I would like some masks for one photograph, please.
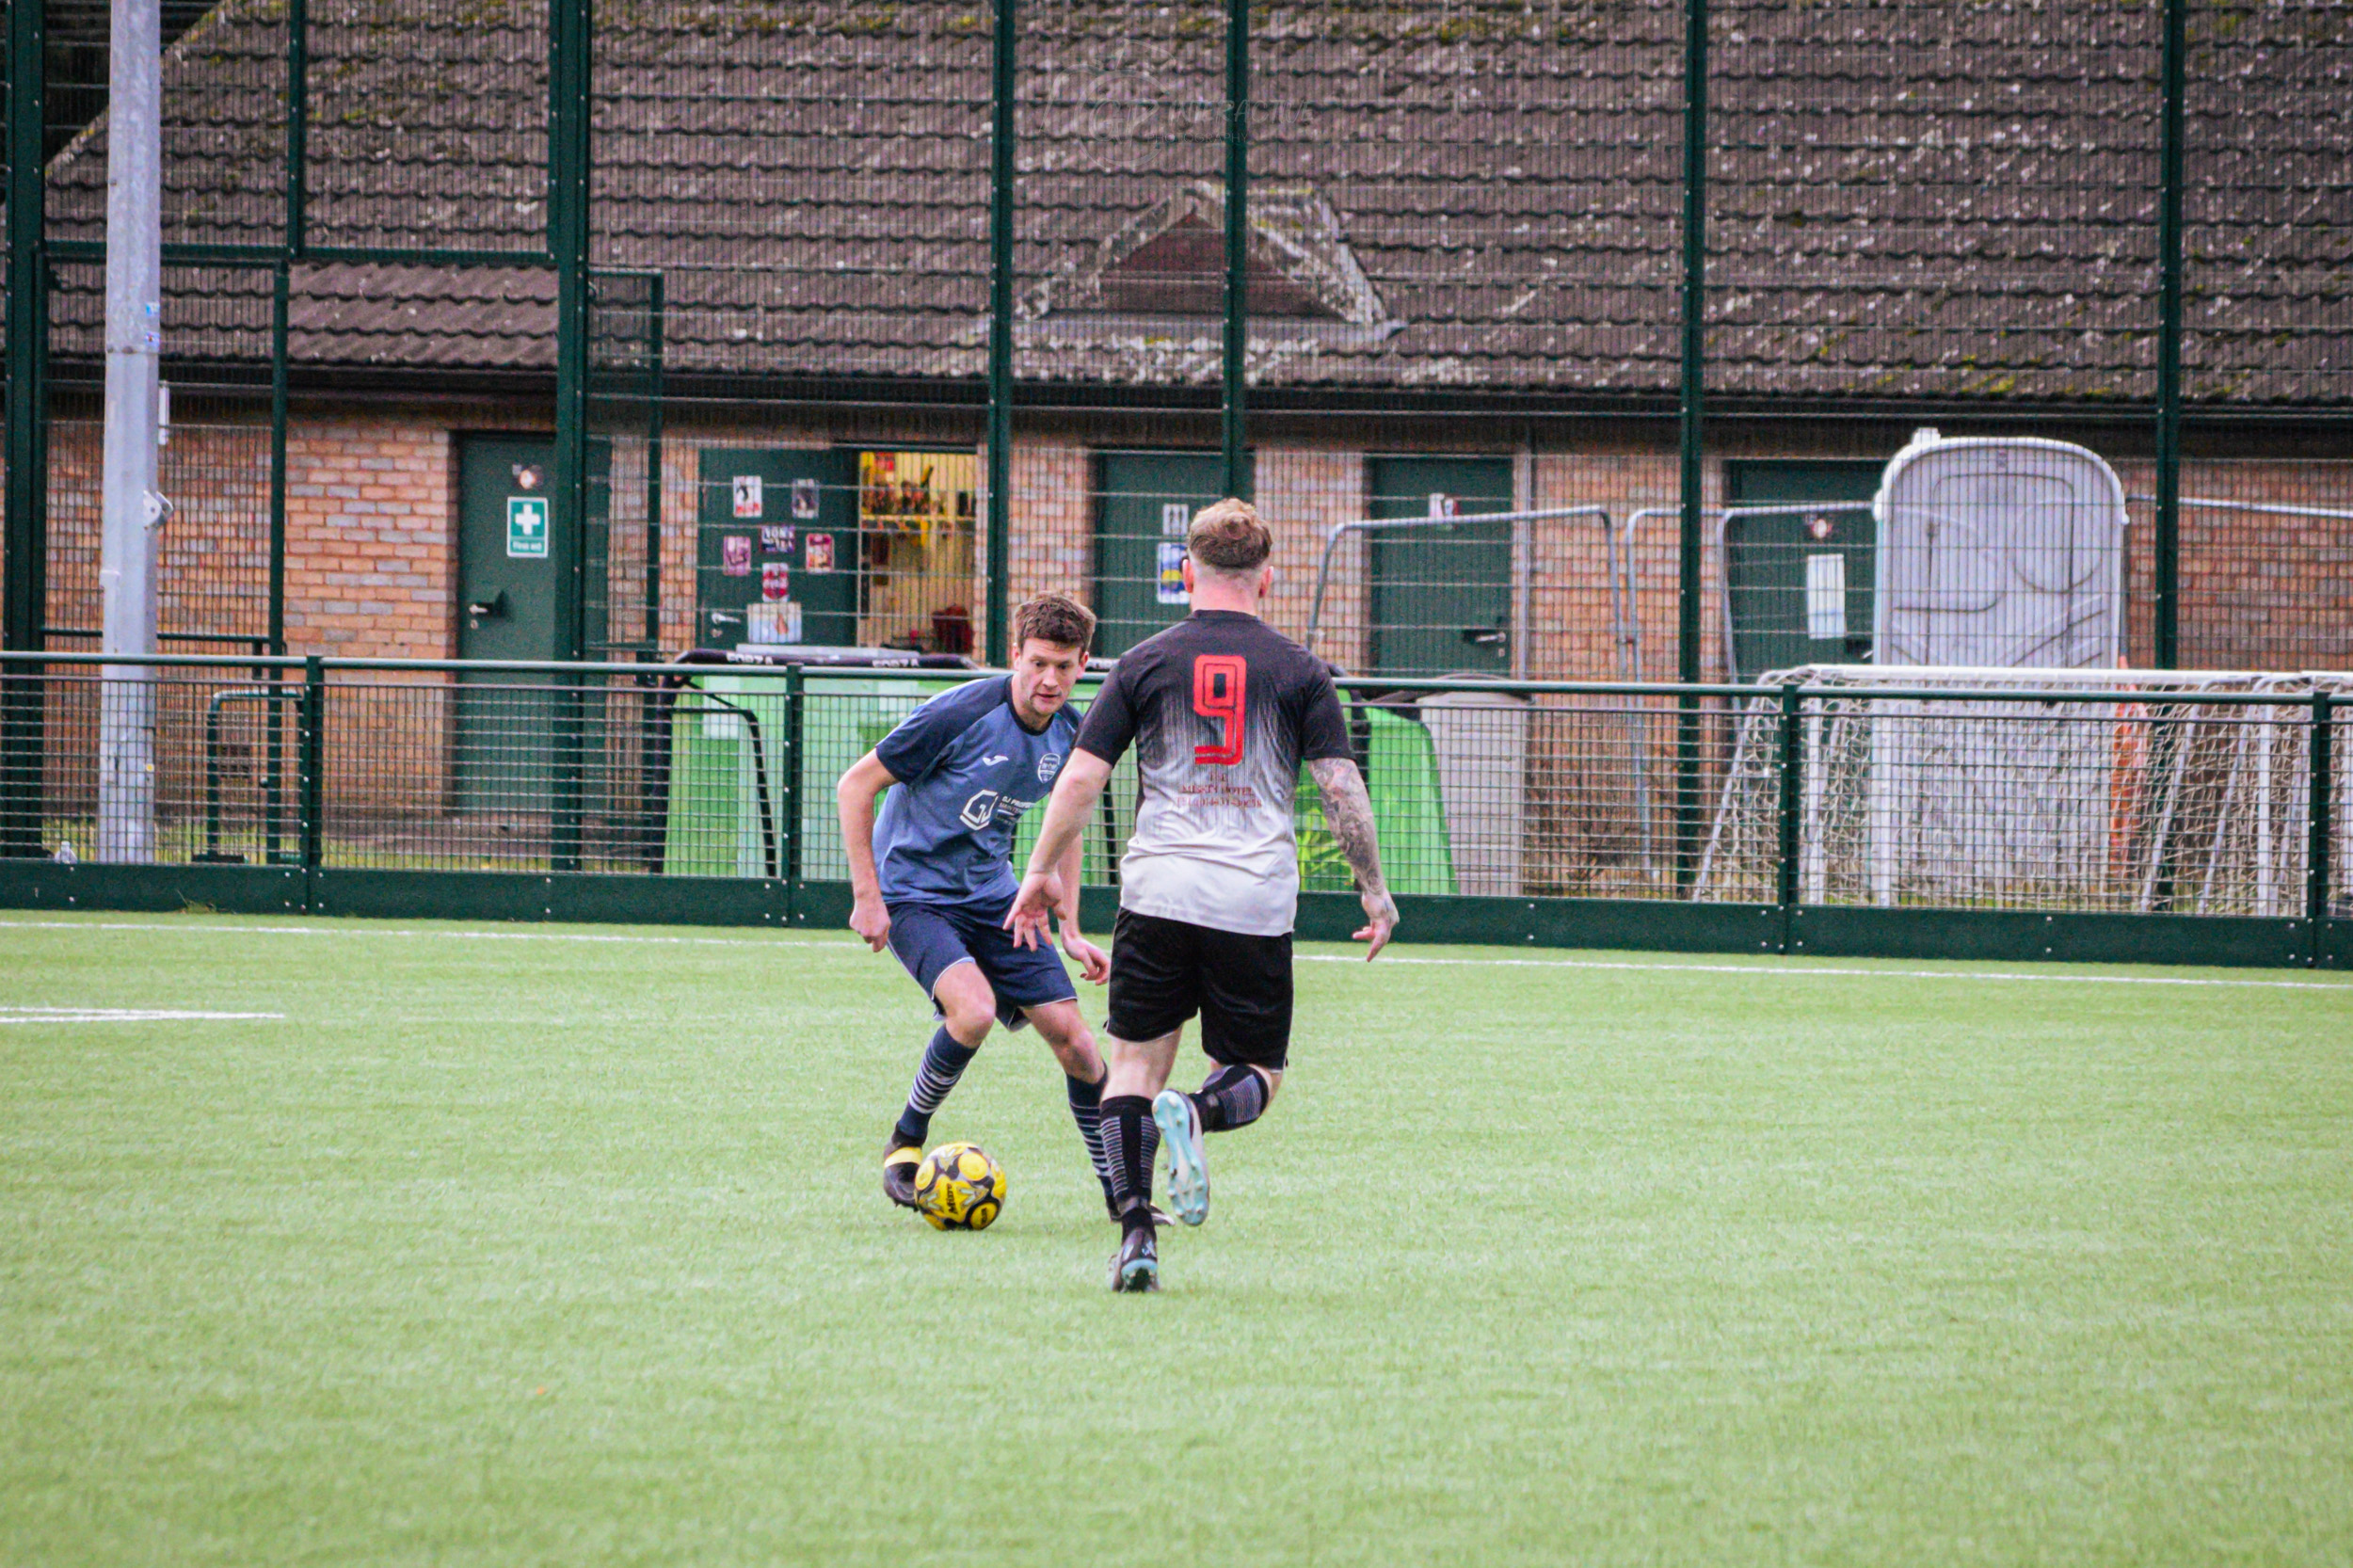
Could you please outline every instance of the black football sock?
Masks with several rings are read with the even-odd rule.
[[[1086,1148],[1091,1163],[1107,1198],[1114,1198],[1113,1186],[1105,1150],[1100,1116],[1101,1094],[1106,1078],[1088,1082],[1075,1077],[1066,1077],[1065,1085],[1070,1111]]]
[[[1219,1067],[1192,1097],[1205,1131],[1233,1130],[1248,1125],[1260,1117],[1269,1100],[1266,1080],[1250,1066],[1228,1064]]]
[[[1102,1134],[1116,1203],[1125,1229],[1149,1228],[1153,1176],[1160,1134],[1147,1097],[1130,1095],[1105,1097],[1099,1106]]]
[[[943,1025],[937,1029],[925,1052],[905,1105],[898,1119],[896,1131],[905,1142],[920,1146],[927,1141],[932,1117],[976,1054],[978,1048],[962,1046]]]

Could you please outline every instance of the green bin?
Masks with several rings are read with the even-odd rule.
[[[760,876],[768,874],[772,828],[776,871],[783,872],[790,826],[782,815],[797,792],[805,880],[847,880],[837,825],[834,785],[847,768],[928,697],[963,682],[955,674],[934,680],[810,673],[805,676],[802,746],[798,761],[789,755],[790,710],[788,678],[780,673],[716,669],[690,677],[677,696],[672,716],[671,778],[665,835],[665,870],[676,874]]]
[[[670,873],[756,877],[783,872],[787,862],[788,802],[794,798],[787,677],[780,673],[715,668],[690,677],[677,695],[672,715],[672,751],[664,864]],[[909,679],[812,672],[805,675],[802,744],[797,776],[804,880],[846,881],[849,871],[840,844],[834,790],[840,776],[925,700],[971,678]],[[1436,755],[1427,729],[1413,718],[1369,705],[1354,705],[1351,722],[1367,726],[1371,794],[1387,878],[1394,892],[1451,894],[1456,885],[1441,798]],[[1349,890],[1350,871],[1324,826],[1311,784],[1303,784],[1298,797],[1302,885],[1309,890]],[[1107,792],[1106,808],[1088,835],[1086,874],[1089,883],[1107,882],[1105,811],[1124,822],[1132,810],[1132,760],[1127,760]],[[1025,859],[1043,808],[1024,814],[1015,859]]]

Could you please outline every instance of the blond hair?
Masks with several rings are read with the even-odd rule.
[[[1273,544],[1271,529],[1253,505],[1239,499],[1227,498],[1204,508],[1194,516],[1188,534],[1187,550],[1198,569],[1206,568],[1231,575],[1254,573],[1271,555]]]

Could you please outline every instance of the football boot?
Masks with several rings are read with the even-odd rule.
[[[1153,1112],[1171,1163],[1166,1192],[1176,1219],[1187,1225],[1197,1226],[1205,1222],[1209,1207],[1209,1186],[1199,1114],[1190,1096],[1166,1088],[1155,1097]]]
[[[1139,1226],[1126,1232],[1111,1265],[1110,1287],[1113,1292],[1158,1292],[1160,1288],[1156,1234],[1150,1226]]]
[[[924,1154],[920,1145],[908,1144],[894,1132],[888,1144],[883,1170],[883,1189],[888,1198],[896,1205],[912,1209],[917,1208],[915,1190],[916,1174]]]

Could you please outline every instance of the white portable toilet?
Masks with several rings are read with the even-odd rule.
[[[1945,440],[1924,428],[1888,464],[1873,505],[1879,532],[1876,571],[1874,678],[1890,666],[1938,666],[1919,680],[1984,688],[2032,681],[2031,671],[2115,670],[2124,648],[2125,491],[2100,456],[2071,443],[2030,438]],[[1877,904],[1964,902],[1993,886],[2028,899],[2032,888],[2078,885],[2082,867],[2099,865],[2108,847],[2111,712],[2103,706],[2069,709],[2062,720],[2035,724],[1997,722],[2035,716],[2036,704],[1888,700],[1870,706],[1870,778],[1866,823],[1869,893]]]
[[[1924,428],[1888,464],[1873,504],[1877,534],[1874,663],[1976,667],[2113,668],[2124,648],[2124,491],[2113,470],[2096,454],[2074,444],[2035,438],[1944,439]]]

